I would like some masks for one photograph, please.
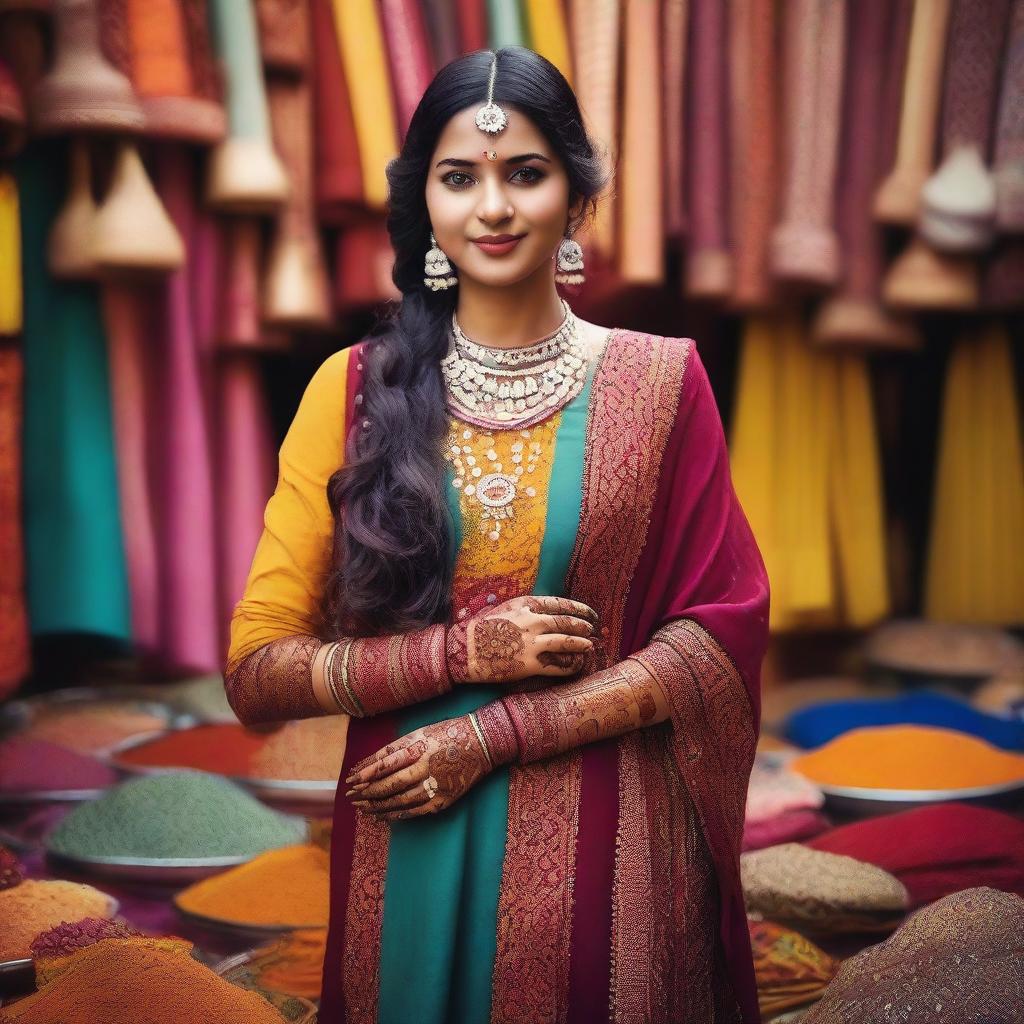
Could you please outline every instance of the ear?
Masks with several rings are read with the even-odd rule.
[[[571,202],[568,211],[568,222],[566,234],[571,234],[580,225],[586,205],[586,197],[580,196]]]

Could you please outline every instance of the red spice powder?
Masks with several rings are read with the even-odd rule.
[[[38,791],[93,789],[105,788],[117,780],[116,773],[105,764],[90,756],[44,741],[19,735],[0,742],[0,791],[11,793]]]
[[[254,733],[235,723],[199,725],[193,728],[172,732],[139,746],[116,754],[116,763],[132,767],[166,767],[189,768],[222,774],[244,776],[250,774],[250,760],[266,741],[266,734]]]

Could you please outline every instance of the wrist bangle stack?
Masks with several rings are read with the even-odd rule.
[[[489,748],[479,723],[475,712],[471,712],[468,717],[471,725],[480,743],[483,750],[489,766],[492,770],[495,766]]]

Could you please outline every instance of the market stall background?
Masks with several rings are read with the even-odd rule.
[[[0,846],[0,949],[10,962],[29,956],[29,938],[5,933],[4,901],[46,902],[30,883],[75,879],[118,899],[117,908],[82,890],[52,890],[51,916],[105,907],[150,937],[109,933],[96,923],[39,945],[38,980],[57,987],[74,956],[104,985],[143,954],[171,979],[194,962],[187,949],[152,937],[182,936],[208,964],[282,934],[284,947],[228,968],[242,984],[315,1000],[326,900],[322,849],[346,723],[290,723],[272,734],[250,734],[234,722],[219,680],[231,610],[241,594],[275,476],[275,452],[311,373],[329,353],[361,339],[380,304],[392,299],[384,171],[433,72],[460,54],[486,46],[530,45],[564,71],[616,178],[583,236],[587,281],[564,292],[588,320],[697,339],[729,434],[734,479],[772,578],[772,644],[765,668],[764,737],[748,800],[744,873],[765,1016],[808,1006],[844,968],[810,1019],[830,1020],[866,962],[853,957],[920,909],[1016,928],[998,942],[1023,949],[1024,848],[1024,468],[1020,408],[1024,295],[1024,0],[0,0],[0,695]],[[217,808],[256,820],[255,799],[266,830],[241,849],[211,827],[187,850],[174,846],[174,808]],[[244,892],[278,892],[277,920],[253,920]],[[874,957],[919,947],[918,916]],[[104,808],[140,823],[129,836],[107,826]],[[892,851],[893,812],[911,843]],[[120,961],[97,959],[93,946],[120,950]],[[23,1000],[25,1024],[48,1019]],[[302,1001],[275,1011],[301,1019]]]

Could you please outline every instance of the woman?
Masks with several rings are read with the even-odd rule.
[[[352,718],[334,816],[331,910],[321,1013],[322,1022],[535,1022],[757,1020],[757,1004],[737,867],[745,794],[756,739],[758,670],[766,639],[768,593],[762,562],[731,486],[720,420],[693,342],[600,327],[578,319],[556,293],[556,280],[579,280],[583,262],[571,236],[605,183],[571,88],[552,64],[526,49],[465,55],[439,72],[415,111],[401,154],[389,167],[389,227],[402,303],[366,341],[330,357],[314,375],[281,450],[281,472],[247,587],[233,619],[226,687],[233,706],[245,723],[343,712]]]

